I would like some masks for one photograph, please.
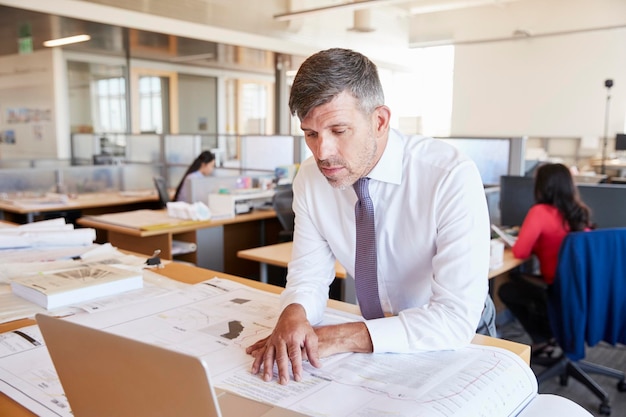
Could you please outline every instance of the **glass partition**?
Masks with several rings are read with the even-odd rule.
[[[121,190],[121,172],[123,167],[119,165],[97,165],[95,166],[77,166],[65,168],[61,170],[60,183],[64,185],[61,189],[65,192],[73,194]]]
[[[144,134],[140,135],[127,135],[126,140],[126,162],[143,163],[158,163],[162,161],[162,144],[160,135]]]
[[[57,170],[48,168],[34,169],[29,168],[27,169],[2,169],[0,172],[0,193],[17,194],[38,195],[56,191],[57,179]]]
[[[185,167],[192,163],[195,159],[203,150],[209,148],[203,148],[201,138],[199,135],[165,135],[165,162],[168,164],[183,164]]]
[[[121,183],[120,190],[125,191],[133,191],[153,189],[155,186],[153,180],[153,176],[161,176],[162,164],[152,164],[148,165],[142,164],[125,164],[121,172]]]

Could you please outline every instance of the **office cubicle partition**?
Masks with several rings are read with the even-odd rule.
[[[626,185],[610,184],[577,184],[581,199],[592,211],[592,220],[598,228],[626,227]],[[500,216],[502,225],[511,226],[521,225],[527,212],[534,203],[534,178],[517,176],[502,176],[500,184]]]
[[[15,169],[2,169],[0,172],[0,193],[12,194],[19,193],[26,196],[44,194],[48,192],[56,192],[57,188],[58,170],[51,168],[43,168],[35,170],[31,168],[19,168]]]

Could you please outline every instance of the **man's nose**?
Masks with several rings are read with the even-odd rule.
[[[325,134],[327,135],[318,135],[318,159],[324,160],[336,155],[336,151],[337,143],[335,138],[331,135]]]

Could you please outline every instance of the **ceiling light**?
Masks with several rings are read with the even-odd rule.
[[[53,47],[66,45],[80,42],[84,42],[90,40],[91,36],[84,34],[79,35],[62,38],[50,40],[43,42],[43,45],[47,47]]]

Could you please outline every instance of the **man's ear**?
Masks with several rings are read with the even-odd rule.
[[[390,110],[386,105],[381,105],[375,109],[372,116],[374,125],[375,131],[377,135],[386,134],[389,128],[390,118]]]

